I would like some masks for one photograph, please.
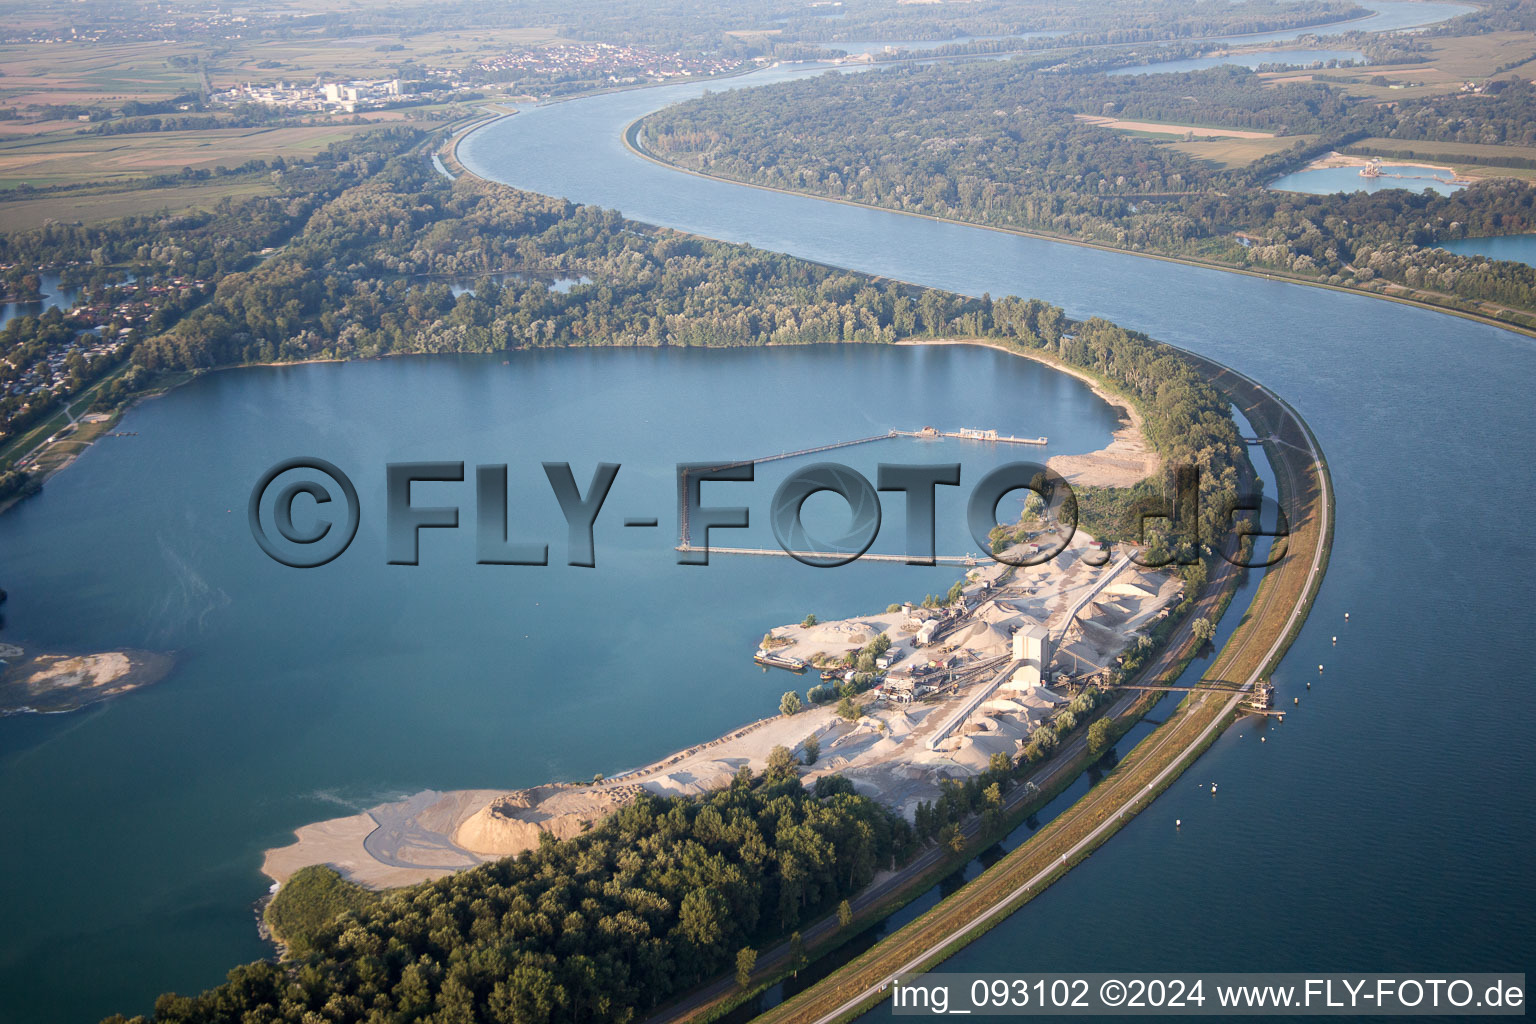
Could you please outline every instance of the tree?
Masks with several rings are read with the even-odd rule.
[[[791,716],[802,710],[802,703],[801,699],[796,691],[786,691],[781,698],[779,706],[782,715]]]
[[[985,820],[986,828],[991,832],[996,832],[1001,829],[1003,822],[1003,808],[1002,788],[1000,783],[992,782],[984,791],[983,795],[985,807]]]
[[[795,973],[808,962],[805,946],[800,932],[798,930],[792,933],[790,940],[790,959]]]
[[[801,625],[805,628],[809,628],[817,625],[818,620],[815,614],[811,613],[806,616],[802,621]]]
[[[837,911],[837,915],[840,927],[846,928],[852,922],[853,914],[848,900],[844,899],[839,904]]]
[[[820,751],[819,740],[814,735],[806,739],[802,747],[803,763],[807,766],[814,765],[819,758]]]
[[[1202,616],[1194,619],[1191,625],[1192,634],[1198,642],[1203,643],[1211,641],[1215,634],[1215,625],[1207,618]]]
[[[1096,754],[1104,750],[1111,743],[1111,726],[1108,718],[1099,718],[1090,725],[1087,735],[1087,741],[1090,752]]]
[[[860,715],[860,710],[854,703],[851,697],[845,696],[839,703],[837,709],[837,713],[843,718],[851,722],[856,721]]]
[[[679,910],[679,929],[685,938],[702,950],[710,950],[724,940],[729,911],[719,893],[712,887],[690,890],[683,898]]]
[[[954,823],[949,823],[941,830],[940,839],[946,845],[957,855],[965,852],[967,845],[967,841],[963,831]]]
[[[752,972],[754,971],[758,955],[756,951],[750,947],[743,947],[736,956],[736,980],[739,986],[745,988],[750,983]]]
[[[772,749],[767,759],[765,775],[770,782],[797,776],[796,761],[791,751],[783,745],[776,745]]]

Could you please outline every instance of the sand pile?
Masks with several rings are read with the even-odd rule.
[[[452,834],[455,844],[474,853],[486,856],[506,856],[537,847],[543,831],[563,840],[577,835],[588,825],[621,806],[623,801],[616,792],[603,787],[544,786],[508,793],[495,799],[465,820]]]

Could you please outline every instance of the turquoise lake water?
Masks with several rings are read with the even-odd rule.
[[[177,670],[158,686],[72,715],[0,719],[0,815],[17,826],[0,849],[6,927],[0,935],[0,1021],[80,1020],[147,1009],[157,991],[203,989],[236,963],[264,955],[250,905],[266,890],[259,857],[296,827],[424,788],[515,786],[623,769],[773,711],[789,677],[753,668],[749,651],[766,627],[816,614],[847,615],[947,588],[955,571],[872,564],[819,572],[785,559],[722,560],[705,570],[672,565],[673,462],[740,457],[926,423],[1051,435],[1051,451],[1089,451],[1107,440],[1114,416],[1078,382],[984,349],[813,348],[711,352],[578,351],[247,370],[213,375],[133,411],[122,429],[0,521],[0,577],[11,594],[1,638],[45,649],[164,648],[178,652]],[[1035,295],[1208,354],[1276,388],[1310,420],[1330,461],[1339,498],[1334,560],[1314,614],[1276,678],[1281,697],[1303,701],[1282,727],[1245,723],[1226,733],[1176,787],[1062,882],[949,962],[952,970],[1189,968],[1358,969],[1524,969],[1536,951],[1527,923],[1536,889],[1527,867],[1536,829],[1535,714],[1523,697],[1536,645],[1528,626],[1536,481],[1490,438],[1529,432],[1536,349],[1516,334],[1400,304],[772,193],[681,175],[634,158],[618,140],[631,118],[703,90],[683,85],[533,108],[472,136],[460,153],[476,170],[526,188],[615,207],[632,217],[961,292]],[[508,462],[527,530],[550,536],[553,567],[523,570],[473,566],[469,529],[426,537],[420,568],[383,565],[382,463],[405,458]],[[354,547],[323,570],[285,570],[257,552],[240,512],[252,482],[273,461],[299,453],[324,456],[354,474],[365,510]],[[596,570],[563,567],[563,528],[536,463],[570,459],[581,481],[599,459],[624,464],[598,529]],[[847,462],[961,460],[970,480],[1017,451],[893,441],[847,450]],[[965,544],[956,500],[940,510],[941,549]],[[742,502],[765,510],[776,479],[767,469]],[[616,527],[623,515],[658,515],[656,532]],[[427,500],[470,500],[468,488],[427,487]],[[752,86],[796,73],[781,69],[732,82]]]
[[[132,411],[121,427],[137,436],[107,439],[0,521],[0,569],[9,593],[2,638],[42,650],[144,647],[176,651],[177,669],[154,687],[69,715],[0,718],[0,815],[25,824],[0,845],[6,927],[0,934],[0,1019],[89,1021],[114,1010],[144,1011],[159,990],[206,988],[235,963],[264,955],[249,905],[268,888],[258,870],[263,848],[288,843],[291,828],[425,788],[511,787],[618,772],[775,712],[781,692],[810,682],[750,662],[765,630],[806,616],[845,617],[947,589],[962,570],[873,563],[819,571],[785,558],[718,558],[708,568],[675,565],[676,461],[731,461],[902,428],[977,425],[1052,440],[1047,448],[891,439],[829,454],[874,479],[878,462],[960,461],[963,485],[1003,462],[1103,447],[1118,417],[1079,380],[989,349],[852,346],[708,351],[600,350],[389,360],[217,373]],[[418,484],[416,502],[460,504],[463,529],[424,534],[420,567],[386,566],[383,539],[384,463],[422,458],[509,464],[512,533],[550,543],[549,568],[475,565],[473,484]],[[319,455],[348,472],[360,492],[363,522],[351,549],[324,569],[296,571],[267,560],[252,541],[243,511],[250,489],[269,464],[294,455]],[[566,567],[565,525],[539,465],[568,460],[583,488],[598,460],[622,465],[597,527],[595,569]],[[754,527],[714,541],[772,548],[767,503],[793,461],[765,464],[752,484],[705,484],[705,502],[751,507]],[[965,486],[939,489],[938,551],[953,555],[977,549],[964,527]],[[904,551],[903,505],[890,501],[875,551]],[[625,516],[656,516],[657,530],[624,529]],[[810,513],[835,526],[836,502]]]
[[[1403,189],[1419,193],[1427,188],[1442,194],[1450,194],[1461,189],[1463,185],[1450,183],[1442,179],[1449,176],[1449,172],[1419,166],[1396,164],[1382,164],[1382,176],[1375,178],[1362,177],[1358,167],[1319,168],[1294,172],[1271,182],[1268,187],[1273,190],[1318,194],[1325,194],[1356,191],[1372,193],[1388,189]]]
[[[1245,722],[1226,733],[1181,781],[1081,867],[947,964],[953,970],[1253,968],[1256,957],[1276,969],[1524,969],[1536,951],[1526,920],[1536,904],[1526,851],[1536,839],[1536,759],[1529,746],[1536,715],[1524,696],[1536,642],[1527,625],[1536,590],[1524,565],[1536,527],[1536,482],[1494,438],[1531,431],[1536,345],[1512,332],[1396,303],[759,190],[679,174],[628,154],[618,137],[624,125],[647,111],[699,93],[685,86],[530,109],[470,136],[459,155],[477,171],[514,185],[617,208],[639,219],[971,294],[1040,296],[1081,315],[1102,315],[1216,358],[1275,388],[1309,419],[1329,460],[1337,493],[1337,530],[1329,573],[1311,618],[1275,678],[1281,702],[1302,701],[1281,727]],[[735,80],[739,86],[773,81],[777,73]]]
[[[1438,243],[1439,247],[1454,252],[1467,255],[1482,255],[1493,259],[1515,261],[1536,267],[1536,234],[1519,234],[1515,235],[1462,239]]]

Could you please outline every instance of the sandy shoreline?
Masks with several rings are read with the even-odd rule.
[[[1041,353],[1017,350],[998,343],[979,339],[909,339],[894,343],[903,346],[940,346],[963,345],[986,347],[1040,363],[1086,383],[1099,398],[1120,411],[1123,425],[1115,431],[1110,445],[1091,453],[1051,456],[1046,465],[1062,474],[1073,486],[1129,487],[1157,471],[1162,463],[1145,439],[1141,413],[1129,400],[1108,390],[1091,374]]]
[[[1392,166],[1427,170],[1443,174],[1444,178],[1461,183],[1468,183],[1483,180],[1480,178],[1458,174],[1453,167],[1442,165],[1432,165],[1414,161],[1382,157],[1378,158],[1355,156],[1333,151],[1312,161],[1302,170],[1334,169],[1348,167],[1366,167],[1373,159]]]
[[[900,811],[936,794],[942,778],[961,778],[983,769],[990,753],[1016,754],[1032,729],[1054,707],[1057,697],[1045,690],[1038,698],[1025,691],[991,703],[993,727],[966,735],[958,747],[940,752],[921,749],[919,739],[932,733],[949,714],[944,705],[892,707],[848,724],[829,705],[758,721],[614,777],[591,783],[551,783],[520,790],[426,791],[355,814],[301,826],[291,845],[267,850],[261,870],[280,884],[302,866],[325,862],[360,884],[383,889],[435,878],[537,846],[542,831],[567,839],[644,791],[660,796],[694,796],[726,786],[743,765],[762,772],[775,745],[797,751],[814,735],[824,754],[807,776],[836,772]],[[1011,600],[997,589],[1007,567],[999,563],[968,573],[964,580],[974,599],[986,605],[967,656],[980,662],[1004,652],[999,637],[1017,621],[1051,621],[1061,616],[1075,589],[1091,585],[1096,563],[1083,559],[1092,541],[1081,533],[1067,552],[1031,573]],[[1091,453],[1053,456],[1046,462],[1075,485],[1130,486],[1156,471],[1160,463],[1146,442],[1139,410],[1086,372],[1039,353],[1021,351],[984,339],[911,339],[898,345],[979,345],[1032,360],[1079,379],[1121,414],[1122,424],[1107,447]],[[1087,612],[1062,644],[1076,667],[1103,668],[1123,645],[1116,637],[1142,625],[1173,599],[1177,583],[1146,573],[1105,598],[1105,609]],[[881,630],[902,646],[902,612],[859,616],[860,638]],[[796,640],[835,654],[835,644],[824,638]],[[815,679],[787,677],[799,690]]]
[[[0,658],[7,662],[0,674],[0,715],[28,713],[59,713],[72,711],[96,702],[149,685],[162,679],[172,668],[175,660],[168,654],[133,649],[78,655],[43,653],[26,656],[20,647],[0,644]]]
[[[358,884],[383,889],[428,880],[537,847],[544,833],[568,839],[645,792],[658,797],[692,797],[725,788],[744,766],[762,773],[774,748],[784,747],[803,760],[806,742],[814,736],[820,755],[800,772],[807,785],[822,775],[841,774],[860,793],[911,819],[919,802],[939,799],[945,780],[964,780],[986,770],[994,756],[1019,757],[1035,729],[1074,703],[1074,694],[1094,682],[1135,639],[1164,617],[1183,592],[1182,580],[1166,572],[1119,566],[1108,580],[1093,539],[1078,531],[1064,551],[1044,564],[1016,570],[1000,562],[974,568],[961,579],[964,613],[907,607],[834,621],[774,626],[775,652],[835,664],[883,632],[895,660],[882,683],[890,692],[866,691],[855,721],[839,716],[835,698],[792,715],[766,718],[616,776],[587,783],[550,783],[517,790],[425,791],[357,813],[302,826],[289,846],[267,850],[261,870],[280,884],[307,864],[329,864]],[[1012,658],[1015,631],[1039,626],[1055,637],[1044,673]],[[786,687],[801,693],[817,681],[815,673],[782,676]],[[919,645],[921,619],[946,625],[934,641]]]

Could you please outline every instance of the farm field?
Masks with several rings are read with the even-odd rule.
[[[318,75],[340,78],[386,78],[400,63],[413,62],[457,68],[513,48],[560,41],[554,29],[490,29],[472,32],[457,30],[399,36],[382,34],[340,39],[308,39],[231,41],[207,45],[168,40],[153,42],[81,46],[44,43],[0,46],[0,105],[56,104],[62,105],[161,99],[200,89],[199,73],[191,58],[202,57],[213,89],[224,89],[245,81],[268,81],[284,77],[307,81]]]
[[[1262,75],[1273,86],[1288,82],[1321,81],[1338,85],[1353,95],[1386,101],[1397,101],[1458,91],[1466,81],[1487,79],[1498,69],[1512,70],[1526,77],[1536,77],[1536,39],[1524,32],[1500,32],[1478,35],[1427,39],[1431,52],[1423,62],[1360,68],[1323,69],[1304,72],[1271,72]],[[1375,79],[1385,79],[1388,84],[1372,84]]]
[[[45,136],[0,142],[0,189],[24,184],[43,186],[86,181],[120,181],[154,174],[176,172],[183,168],[210,169],[219,166],[232,168],[255,158],[308,157],[334,143],[373,126],[328,124],[310,127],[250,128],[179,132],[160,132],[121,136],[85,136],[53,133]]]
[[[1536,178],[1536,167],[1515,167],[1503,165],[1498,161],[1516,159],[1536,163],[1536,146],[1520,146],[1410,140],[1390,138],[1366,138],[1347,148],[1344,152],[1364,156],[1390,154],[1382,159],[1413,159],[1431,161],[1450,166],[1459,174],[1474,177],[1514,177],[1526,179]]]
[[[1217,138],[1175,142],[1170,144],[1170,148],[1196,158],[1205,160],[1230,168],[1247,166],[1260,158],[1315,140],[1315,135],[1294,135],[1248,139]]]
[[[1200,138],[1265,139],[1274,137],[1273,133],[1216,127],[1158,122],[1125,120],[1077,113],[1074,118],[1085,123],[1105,128],[1141,134],[1181,137],[1191,135]]]
[[[212,207],[225,197],[238,197],[275,192],[267,175],[247,175],[205,182],[186,182],[163,188],[109,188],[30,196],[11,193],[0,199],[0,230],[22,230],[40,226],[50,221],[93,223],[133,215]]]
[[[334,40],[259,40],[233,50],[224,50],[210,64],[210,79],[214,89],[225,89],[249,80],[265,81],[284,76],[303,81],[319,76],[342,78],[384,78],[399,64],[412,61],[433,66],[465,67],[477,60],[521,47],[542,45],[561,41],[555,29],[493,29],[471,32],[457,30],[409,35],[376,35]]]
[[[168,43],[77,46],[57,44],[0,45],[0,105],[24,107],[29,104],[80,105],[136,99],[143,100],[162,99],[198,89],[198,76],[194,67],[177,68],[172,65],[171,56],[192,56],[198,49],[188,44]]]

